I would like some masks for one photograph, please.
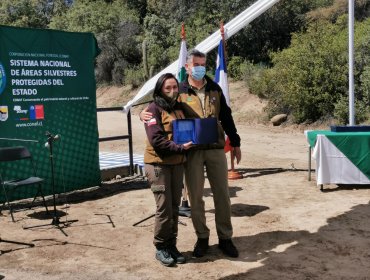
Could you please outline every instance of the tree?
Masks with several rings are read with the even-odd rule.
[[[321,7],[312,11],[308,13],[308,18],[310,21],[323,20],[327,20],[333,23],[342,15],[348,13],[348,0],[332,0],[326,2],[333,2],[329,5],[325,5],[317,6]],[[354,0],[355,18],[356,20],[361,21],[369,17],[370,13],[370,2],[367,0]]]
[[[123,2],[118,0],[114,1],[93,0],[81,0],[73,4],[64,14],[54,17],[49,26],[51,28],[79,32],[93,32],[96,36],[101,52],[97,60],[96,71],[96,77],[98,82],[112,82],[115,84],[122,84],[124,80],[124,72],[126,68],[140,64],[141,60],[141,46],[139,40],[139,36],[142,30],[139,24],[139,18],[136,12],[129,9]]]
[[[145,16],[146,16],[147,12],[147,1],[145,0],[124,0],[124,2],[127,6],[129,9],[134,10],[139,14],[140,22],[140,24],[143,24]]]
[[[47,28],[48,25],[52,17],[64,13],[70,4],[65,0],[2,0],[0,3],[0,24],[12,26],[24,27],[37,28]]]
[[[187,43],[190,49],[219,29],[221,21],[227,22],[253,4],[255,0],[214,1],[208,0],[201,1],[179,0],[172,1],[168,0],[147,0],[147,15],[144,22],[145,36],[148,41],[149,56],[152,62],[159,68],[163,67],[172,60],[177,58],[180,41],[180,34],[181,22],[185,23],[187,34]],[[289,46],[291,38],[291,33],[306,29],[306,13],[318,7],[331,4],[332,0],[293,0],[291,1],[281,1],[255,20],[248,26],[227,41],[228,56],[240,56],[256,63],[261,62],[270,64],[269,52],[283,49]],[[210,69],[214,67],[216,54],[216,49],[209,54],[208,64]],[[157,36],[158,30],[162,30],[161,36]],[[162,57],[164,49],[167,58]]]
[[[224,1],[218,2],[207,0],[194,2],[189,0],[177,0],[173,1],[167,0],[156,1],[152,0],[147,0],[147,15],[144,21],[145,37],[148,43],[148,51],[150,63],[158,69],[166,66],[173,60],[177,59],[181,38],[180,39],[181,22],[185,23],[187,45],[190,49],[195,46],[214,32],[218,30],[221,20],[227,20],[235,10],[236,6],[246,5],[245,1]],[[208,64],[210,69],[215,65],[215,55],[209,55]]]
[[[281,1],[276,4],[259,17],[254,20],[245,28],[228,41],[229,56],[240,56],[256,63],[270,64],[271,60],[269,54],[272,51],[277,51],[286,48],[290,45],[292,33],[306,30],[307,24],[306,13],[321,6],[331,4],[331,0],[316,1],[308,0],[292,0],[288,1]]]
[[[295,122],[299,123],[307,121],[312,122],[327,116],[341,116],[339,121],[344,122],[348,114],[337,110],[343,110],[345,100],[348,100],[348,57],[347,16],[341,16],[335,24],[325,21],[312,23],[306,32],[293,34],[292,42],[289,48],[272,54],[273,68],[266,70],[261,79],[252,81],[251,90],[258,94],[265,94],[269,100],[269,108],[271,115],[280,112],[290,113],[293,117]],[[356,51],[355,68],[356,98],[359,112],[364,108],[369,106],[367,96],[368,74],[367,66],[370,59],[370,47],[367,42],[370,38],[370,19],[356,24],[355,33],[355,47]],[[358,121],[362,120],[364,116],[358,113]],[[257,92],[262,89],[265,93]]]

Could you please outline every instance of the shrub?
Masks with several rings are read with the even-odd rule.
[[[345,125],[349,124],[349,100],[348,96],[341,96],[337,103],[335,105],[334,116],[337,121],[337,123],[341,125]],[[368,106],[362,101],[356,99],[355,102],[355,122],[356,124],[364,122],[368,117]]]
[[[229,77],[235,80],[242,80],[241,65],[244,61],[242,57],[238,56],[233,56],[228,62],[227,68],[228,72],[228,77]]]
[[[293,34],[291,47],[280,52],[270,54],[274,65],[273,69],[267,69],[257,76],[250,80],[250,90],[260,96],[266,96],[269,100],[268,110],[272,110],[269,114],[282,112],[291,114],[294,122],[299,123],[316,121],[323,117],[336,115],[342,122],[345,117],[343,112],[344,96],[348,96],[348,62],[347,21],[346,17],[341,17],[337,23],[319,22],[312,24],[306,33]],[[363,119],[362,111],[368,109],[368,98],[364,98],[369,92],[369,75],[366,71],[365,65],[370,61],[370,47],[368,43],[370,30],[370,20],[357,24],[355,38],[356,59],[355,66],[355,80],[357,91],[356,99],[358,108],[357,112],[359,121]],[[362,82],[358,77],[362,77]]]
[[[124,84],[126,85],[130,85],[133,87],[131,88],[136,88],[143,84],[145,81],[144,75],[144,71],[142,67],[135,67],[131,68],[126,68],[124,71]]]

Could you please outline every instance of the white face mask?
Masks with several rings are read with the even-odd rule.
[[[192,68],[192,72],[191,75],[193,78],[194,79],[198,81],[202,80],[204,77],[206,72],[206,68],[203,66],[195,66]]]

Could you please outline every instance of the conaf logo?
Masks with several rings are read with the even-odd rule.
[[[0,121],[6,121],[8,118],[8,107],[6,106],[0,106]]]
[[[1,95],[3,91],[4,91],[6,83],[6,77],[4,68],[2,64],[0,62],[0,93]]]

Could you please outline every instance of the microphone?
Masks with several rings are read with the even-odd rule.
[[[46,130],[45,135],[53,140],[55,140],[55,141],[59,139],[60,137],[60,135],[59,134],[55,135],[51,134],[48,130],[47,132]]]
[[[51,148],[50,147],[49,141],[56,141],[60,139],[62,137],[58,134],[54,135],[52,134],[48,131],[46,131],[45,134],[48,137],[48,141],[43,145],[47,148]]]

